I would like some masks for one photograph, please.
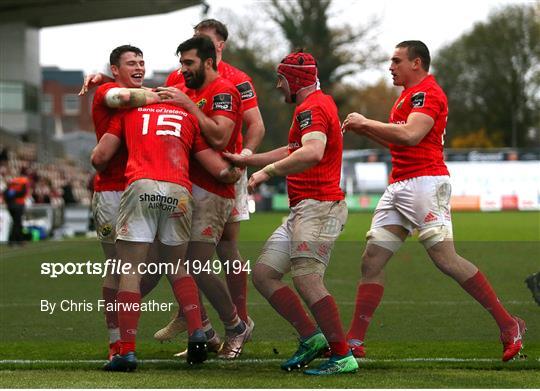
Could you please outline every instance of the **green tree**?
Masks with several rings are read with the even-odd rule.
[[[490,15],[488,22],[476,24],[470,33],[465,34],[451,44],[440,50],[434,60],[433,65],[438,81],[446,92],[449,100],[449,109],[448,136],[459,135],[485,128],[488,136],[495,139],[498,133],[502,133],[505,145],[514,147],[527,145],[527,132],[532,128],[540,129],[540,2],[535,5],[515,5],[506,7]]]
[[[314,55],[317,60],[321,87],[331,92],[333,87],[346,76],[365,70],[373,65],[379,64],[383,59],[377,41],[374,36],[378,22],[374,19],[363,26],[356,26],[344,25],[339,28],[329,26],[329,10],[333,0],[295,0],[287,1],[271,0],[267,10],[268,15],[278,25],[289,45],[289,51],[299,48],[303,48]]]

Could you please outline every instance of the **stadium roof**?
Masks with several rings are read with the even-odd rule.
[[[152,0],[136,1],[114,0],[1,0],[0,5],[0,24],[13,23],[23,23],[35,27],[47,27],[77,23],[97,21],[127,17],[142,16],[169,12],[204,3],[204,0]]]

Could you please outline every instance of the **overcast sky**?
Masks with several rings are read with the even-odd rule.
[[[42,29],[40,33],[40,61],[42,65],[56,65],[63,69],[81,69],[86,73],[107,70],[108,55],[114,47],[128,43],[140,47],[144,52],[147,65],[147,75],[156,70],[171,70],[177,66],[178,60],[174,55],[175,50],[179,43],[191,36],[193,27],[202,17],[202,7],[198,6],[175,12],[153,16],[119,19],[108,21],[69,25]],[[451,42],[465,32],[470,31],[476,22],[486,21],[491,12],[512,3],[533,3],[537,0],[455,0],[451,1],[429,0],[406,1],[402,0],[334,0],[330,24],[337,25],[345,23],[350,25],[365,24],[374,17],[379,19],[378,40],[383,50],[390,55],[395,44],[405,39],[417,39],[425,42],[434,55],[443,45]],[[238,20],[250,23],[256,30],[264,21],[264,13],[259,12],[268,2],[262,1],[229,0],[225,2],[217,0],[207,0],[211,7],[208,17],[226,20],[233,31],[234,15],[238,15]],[[276,48],[280,56],[286,54],[287,47],[285,43]],[[385,64],[373,72],[385,73],[388,64]],[[264,34],[259,45],[265,48]],[[266,27],[271,26],[271,22],[266,22]],[[228,40],[235,40],[233,35]]]

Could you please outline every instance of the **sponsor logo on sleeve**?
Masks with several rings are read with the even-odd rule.
[[[311,110],[305,110],[307,111],[300,112],[296,117],[297,120],[299,125],[299,128],[301,131],[308,127],[312,124],[312,114]]]
[[[414,94],[413,94],[411,98],[411,103],[413,108],[420,108],[424,106],[425,98],[425,92],[418,92]]]
[[[213,101],[212,108],[214,110],[228,111],[232,111],[232,95],[227,93],[221,93],[223,94],[218,94],[213,97]]]
[[[240,84],[236,85],[236,87],[240,94],[242,100],[246,100],[254,97],[255,96],[253,88],[250,82],[248,81],[247,81]]]

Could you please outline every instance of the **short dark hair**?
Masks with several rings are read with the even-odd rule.
[[[197,49],[197,56],[204,62],[210,58],[213,62],[212,66],[214,70],[217,70],[217,66],[216,53],[215,46],[213,42],[208,36],[203,35],[199,35],[191,38],[181,43],[178,47],[176,51],[176,56],[182,53],[193,49]]]
[[[221,22],[215,19],[205,19],[197,24],[194,28],[194,30],[209,29],[214,29],[217,34],[218,35],[224,40],[222,41],[227,41],[228,37],[228,31],[226,26]]]
[[[120,58],[124,53],[128,52],[132,52],[138,55],[143,56],[143,52],[138,48],[130,45],[121,45],[123,46],[116,47],[110,54],[110,65],[113,65],[120,66]]]
[[[420,58],[422,63],[422,67],[426,72],[429,71],[430,63],[431,59],[428,47],[421,41],[413,40],[404,41],[395,46],[398,48],[407,48],[408,52],[408,59],[411,61],[416,58]]]

